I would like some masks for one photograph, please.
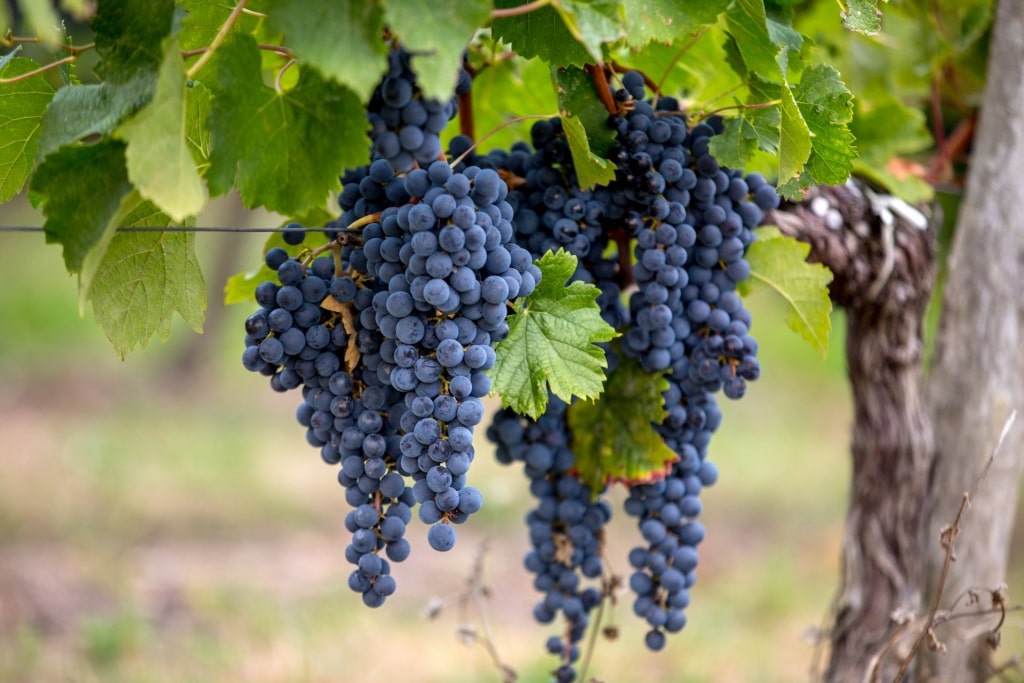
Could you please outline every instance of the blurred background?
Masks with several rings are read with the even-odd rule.
[[[65,273],[58,246],[46,245],[41,233],[0,233],[0,682],[301,682],[400,680],[405,683],[501,681],[500,672],[481,642],[468,637],[466,626],[487,624],[491,645],[523,683],[546,681],[556,662],[543,648],[551,629],[535,624],[530,612],[537,597],[521,560],[529,545],[522,519],[530,502],[522,472],[496,464],[481,428],[470,482],[482,490],[486,508],[462,528],[454,551],[441,555],[428,549],[422,524],[411,527],[412,558],[393,567],[399,590],[381,609],[370,610],[347,587],[345,501],[333,469],[323,464],[294,418],[298,394],[279,395],[241,366],[242,322],[256,305],[223,308],[220,295],[227,275],[259,266],[263,235],[201,234],[197,241],[210,297],[205,334],[197,336],[178,324],[166,345],[157,341],[121,362],[88,312],[79,317],[75,280]],[[722,400],[725,419],[710,448],[721,481],[703,494],[707,532],[687,627],[660,653],[647,652],[628,594],[604,618],[621,632],[615,641],[598,639],[589,673],[605,683],[662,682],[777,683],[811,679],[817,651],[815,633],[825,621],[839,578],[839,549],[849,476],[847,446],[852,414],[844,375],[842,315],[835,314],[832,347],[825,360],[783,325],[783,309],[764,291],[749,299],[761,348],[762,377],[739,403]],[[245,210],[231,197],[212,202],[198,225],[279,226],[280,217]],[[622,513],[611,527],[608,554],[613,570],[628,575],[626,554],[640,535]],[[0,207],[0,225],[42,225],[42,218],[21,200]],[[1024,581],[1024,524],[1017,525],[1010,599],[1019,604]],[[1003,655],[1024,652],[1024,617],[1011,614],[1004,629]],[[461,603],[479,552],[489,598]],[[425,608],[435,599],[448,600],[438,617],[428,620]],[[967,512],[963,533],[980,533]]]

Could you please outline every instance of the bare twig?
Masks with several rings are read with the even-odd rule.
[[[516,117],[505,122],[495,128],[476,141],[462,154],[451,161],[450,164],[453,169],[460,163],[481,143],[508,126],[525,121],[535,119],[547,119],[556,117],[558,114],[541,114],[537,115],[528,115]]]
[[[491,13],[491,18],[507,18],[522,15],[540,9],[551,4],[551,0],[534,0],[534,1],[515,7],[503,9],[494,9]]]
[[[956,539],[960,532],[960,523],[971,499],[971,491],[963,493],[961,502],[952,524],[941,530],[940,542],[945,551],[945,556],[934,598],[922,630],[915,640],[909,653],[901,661],[892,683],[900,683],[927,638],[932,631],[951,565],[955,557],[954,549]],[[987,474],[1006,437],[1016,418],[1016,410],[1013,410],[1005,421],[997,442],[985,465],[973,483],[972,490],[976,490],[981,481]]]
[[[609,114],[617,114],[619,111],[614,98],[609,87],[607,76],[602,65],[591,65],[587,64],[585,68],[595,86],[599,98]]]
[[[83,52],[93,49],[96,43],[90,43],[82,46],[62,45],[61,48],[69,52],[68,56],[21,74],[7,78],[0,78],[0,85],[6,85],[29,79],[57,67],[75,62]],[[23,43],[34,42],[38,42],[38,38],[34,39],[11,37],[10,41]]]

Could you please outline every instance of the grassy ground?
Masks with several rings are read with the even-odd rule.
[[[404,683],[498,681],[499,676],[484,647],[459,640],[459,625],[480,622],[480,610],[451,607],[431,622],[423,614],[429,599],[463,592],[476,552],[486,543],[484,578],[492,593],[485,607],[493,645],[524,682],[545,681],[553,660],[542,652],[548,632],[531,621],[534,594],[521,561],[527,542],[521,520],[528,503],[523,475],[495,464],[483,439],[471,478],[484,491],[486,509],[460,530],[459,544],[445,556],[429,550],[417,526],[410,531],[414,558],[394,568],[400,591],[380,610],[368,610],[346,587],[344,499],[331,470],[306,443],[293,417],[297,396],[277,396],[239,364],[242,308],[224,312],[224,328],[197,340],[180,326],[168,346],[158,344],[120,363],[93,322],[77,317],[75,283],[63,273],[57,247],[45,247],[40,236],[0,234],[0,673],[2,682],[144,683],[225,681],[256,682],[400,680]],[[848,476],[846,448],[851,412],[842,373],[841,329],[825,362],[782,327],[780,311],[768,298],[752,299],[765,374],[742,402],[726,404],[724,425],[711,447],[722,480],[703,495],[708,538],[701,548],[701,569],[687,628],[657,655],[641,647],[642,631],[625,602],[613,612],[622,634],[616,642],[600,641],[590,671],[607,683],[661,682],[770,683],[807,680],[815,650],[810,634],[822,622],[837,581],[839,543]],[[620,572],[637,532],[621,518],[614,525],[609,557]],[[231,243],[250,266],[258,257],[258,237]],[[1007,651],[1021,651],[1020,624],[1007,631]],[[0,224],[16,220],[0,212]],[[201,240],[201,250],[219,243]]]

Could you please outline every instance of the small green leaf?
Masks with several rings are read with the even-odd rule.
[[[577,401],[568,408],[567,418],[572,435],[576,467],[580,480],[594,491],[600,491],[610,482],[642,483],[663,477],[679,456],[667,446],[652,424],[661,422],[666,416],[663,393],[669,387],[663,373],[654,374],[646,372],[637,361],[620,353],[619,365],[608,378],[603,395],[594,401]]]
[[[810,245],[782,235],[776,227],[764,227],[756,231],[757,238],[749,248],[746,257],[751,267],[750,279],[741,284],[741,290],[745,295],[765,285],[779,294],[786,302],[789,309],[785,318],[787,325],[802,337],[824,357],[827,353],[831,328],[830,314],[831,308],[828,286],[833,277],[828,268],[821,264],[808,263],[806,258],[810,250]]]
[[[561,116],[575,118],[583,125],[590,152],[603,158],[615,144],[615,132],[608,124],[608,112],[597,96],[596,88],[590,76],[585,70],[575,67],[552,68],[551,72],[558,98],[558,105]]]
[[[805,70],[799,83],[793,89],[793,95],[801,115],[812,135],[812,150],[807,162],[807,169],[813,181],[820,184],[839,184],[845,182],[852,170],[853,161],[857,155],[854,136],[849,129],[849,124],[853,117],[853,96],[840,79],[839,73],[828,65],[816,65]]]
[[[494,20],[492,26],[495,37],[508,44],[520,55],[526,58],[539,57],[553,67],[560,67],[572,65],[581,67],[594,61],[584,45],[577,40],[559,12],[549,5],[523,14]],[[496,9],[509,9],[525,4],[520,0],[495,0],[494,5]]]
[[[650,42],[670,43],[707,25],[714,24],[720,14],[730,5],[730,0],[703,0],[699,2],[684,3],[677,0],[623,0],[623,4],[626,29],[626,40],[630,47],[635,48],[642,47]]]
[[[595,86],[586,71],[575,67],[561,69],[551,68],[552,76],[558,96],[560,113],[570,148],[580,188],[588,189],[597,184],[608,184],[614,177],[614,164],[604,158],[615,142],[615,132],[607,125],[608,113],[596,95]]]
[[[37,151],[42,115],[56,91],[43,74],[23,80],[0,86],[0,130],[4,130],[3,141],[0,145],[0,203],[8,201],[20,192],[31,172]],[[26,73],[38,67],[37,63],[29,59],[15,58],[0,67],[0,77],[9,78]]]
[[[610,183],[615,177],[615,164],[609,160],[598,157],[591,151],[586,131],[579,119],[573,116],[562,116],[562,124],[568,141],[579,186],[583,189],[589,189],[597,185]]]
[[[577,281],[565,285],[576,269],[577,258],[562,249],[557,252],[548,252],[536,262],[543,274],[542,280],[528,297],[518,299],[513,306],[515,312],[509,319],[509,334],[496,348],[497,361],[489,373],[493,381],[493,391],[501,394],[503,405],[535,419],[544,412],[550,391],[568,403],[573,397],[594,398],[601,393],[604,380],[605,352],[595,344],[613,339],[617,334],[601,317],[596,301],[599,291],[595,286]]]
[[[195,234],[180,232],[121,232],[111,242],[96,273],[89,293],[95,317],[122,359],[137,346],[145,347],[155,333],[165,340],[169,337],[174,313],[178,313],[190,328],[201,333],[206,303],[205,283],[194,250]],[[168,217],[153,213],[143,210],[149,221],[163,222]],[[127,223],[136,222],[129,216]]]
[[[390,29],[398,36],[405,47],[416,55],[413,60],[412,66],[417,76],[417,82],[426,97],[444,101],[452,96],[466,45],[480,27],[489,21],[492,4],[489,0],[389,0],[385,5],[385,19]]]
[[[212,151],[208,182],[212,194],[224,194],[236,182],[244,203],[250,207],[262,205],[271,210],[290,215],[303,213],[312,207],[325,205],[329,193],[340,190],[339,178],[345,168],[365,163],[368,146],[364,109],[355,94],[343,87],[325,81],[312,69],[303,69],[296,87],[282,94],[263,84],[259,50],[254,39],[247,35],[232,35],[221,45],[216,58],[216,77],[215,100],[208,123],[212,133]]]
[[[269,268],[262,261],[260,267],[254,270],[233,275],[227,279],[224,289],[224,305],[253,302],[256,286],[265,281],[276,281],[276,273]],[[300,245],[290,245],[284,242],[282,233],[278,232],[272,233],[265,243],[262,254],[266,254],[271,249],[277,247],[283,248],[292,257],[299,255],[302,251],[311,247],[316,247],[326,243],[326,237],[322,231],[308,231],[305,242]]]
[[[362,0],[269,0],[268,20],[272,27],[283,34],[287,45],[303,63],[315,67],[321,74],[346,86],[366,101],[387,69],[386,46],[381,38],[383,29],[383,9],[379,4]]]
[[[841,13],[843,27],[849,30],[866,35],[877,35],[881,29],[881,12],[877,7],[878,0],[851,0],[841,3],[842,8]]]
[[[68,146],[47,157],[35,172],[30,183],[30,191],[42,197],[41,208],[46,218],[44,229],[47,243],[62,243],[65,264],[69,272],[76,273],[80,271],[87,255],[104,240],[104,235],[117,226],[123,200],[133,191],[128,179],[124,156],[125,146],[120,141],[106,140],[91,146]]]
[[[153,100],[136,115],[120,126],[115,134],[127,143],[126,159],[129,178],[143,197],[151,201],[175,221],[181,221],[198,213],[205,203],[206,197],[186,137],[186,82],[184,66],[175,37],[164,40],[165,56],[160,68]]]

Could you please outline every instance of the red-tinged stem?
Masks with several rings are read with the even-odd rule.
[[[618,73],[627,73],[633,71],[640,73],[648,90],[652,92],[656,98],[662,96],[660,89],[660,84],[656,82],[645,73],[636,69],[631,68],[627,66],[616,63],[610,65],[613,72]]]
[[[474,114],[471,90],[457,96],[458,102],[458,106],[460,133],[466,136],[471,140],[475,139],[475,127]]]
[[[599,64],[597,65],[586,65],[585,69],[590,76],[596,88],[600,100],[610,114],[618,114],[618,109],[608,83],[607,75],[604,70],[604,65]]]

